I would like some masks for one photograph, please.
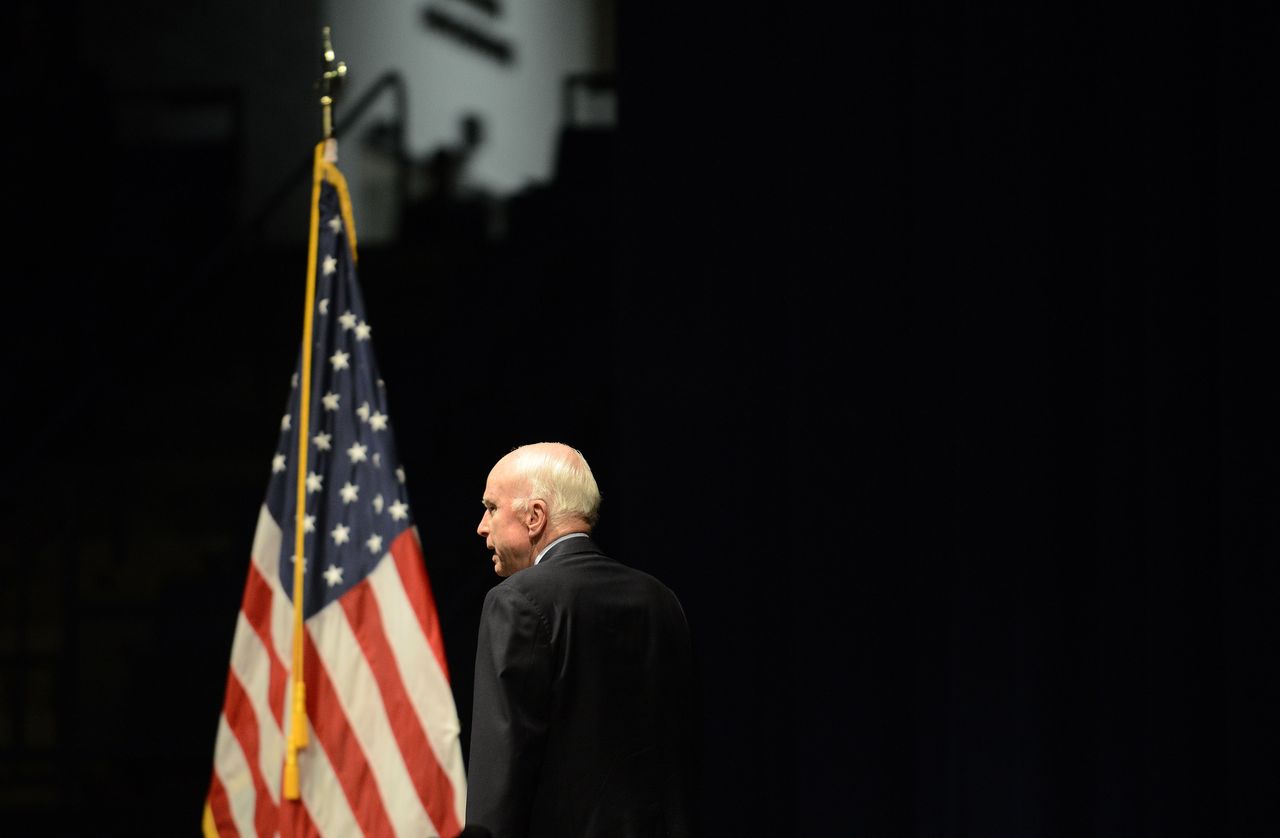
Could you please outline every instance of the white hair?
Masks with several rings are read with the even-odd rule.
[[[550,527],[554,529],[570,520],[582,520],[592,529],[598,520],[601,495],[592,471],[584,456],[576,449],[560,443],[535,443],[515,448],[511,454],[513,472],[528,481],[528,497],[513,499],[512,504],[519,512],[527,511],[527,501],[532,498],[541,498],[547,502]]]

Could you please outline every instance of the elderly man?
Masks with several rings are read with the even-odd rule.
[[[483,496],[484,512],[477,530],[493,554],[495,573],[506,578],[487,593],[477,647],[466,822],[488,828],[496,838],[574,838],[578,836],[688,836],[695,833],[691,787],[695,775],[694,662],[688,625],[678,598],[656,578],[610,559],[591,538],[601,497],[590,467],[580,452],[561,443],[535,443],[512,450],[491,469]]]

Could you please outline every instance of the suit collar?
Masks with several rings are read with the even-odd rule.
[[[598,552],[598,549],[588,534],[584,533],[571,533],[561,537],[546,547],[536,560],[535,565],[544,563],[559,557],[587,552]]]

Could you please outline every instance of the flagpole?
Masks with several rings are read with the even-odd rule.
[[[298,750],[307,746],[309,741],[305,697],[304,660],[304,567],[305,514],[308,444],[310,424],[311,380],[320,195],[322,181],[326,171],[336,159],[336,141],[332,135],[332,108],[337,89],[346,74],[346,64],[336,60],[330,40],[330,27],[324,26],[322,32],[323,47],[322,74],[317,84],[321,91],[323,139],[316,147],[314,155],[301,366],[300,374],[298,455],[296,491],[293,597],[293,670],[294,680],[292,712],[285,758],[283,792],[285,799],[296,800],[300,798]]]
[[[322,28],[323,52],[322,74],[318,84],[322,91],[320,101],[322,108],[322,131],[328,153],[328,162],[336,162],[336,141],[333,137],[333,125],[332,108],[335,97],[346,75],[347,69],[344,62],[337,60],[330,39],[330,27],[326,26]]]

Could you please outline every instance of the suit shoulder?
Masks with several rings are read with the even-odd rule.
[[[522,572],[506,578],[489,589],[484,598],[484,605],[485,609],[497,607],[509,607],[536,606],[536,597],[527,579],[521,578],[526,574]]]

